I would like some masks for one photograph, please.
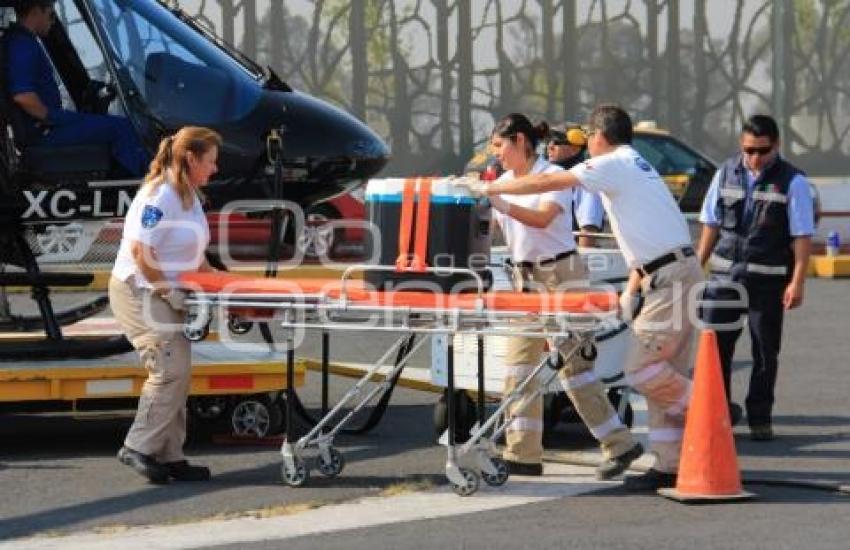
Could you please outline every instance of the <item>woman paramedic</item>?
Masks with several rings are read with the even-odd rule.
[[[527,291],[563,289],[587,280],[586,270],[576,252],[576,244],[572,232],[572,212],[573,194],[570,189],[531,195],[491,196],[490,201],[508,247],[514,271],[514,285]],[[593,362],[582,357],[579,353],[559,372],[561,383],[585,423],[601,445],[604,458],[597,468],[596,474],[598,479],[610,479],[622,473],[643,451],[642,445],[636,443],[607,398],[604,387],[593,371]],[[526,116],[514,112],[497,123],[491,137],[491,147],[505,171],[496,182],[501,182],[526,175],[556,172],[563,169],[537,156],[536,151],[539,140],[549,135],[549,129],[545,122],[534,127]],[[516,475],[542,475],[542,441],[542,397],[538,397],[523,410],[519,410],[526,399],[519,400],[508,412],[513,419],[506,432],[506,445],[503,457],[507,463],[509,472]],[[508,344],[504,390],[505,394],[513,390],[542,359],[545,341],[540,338],[512,337]],[[528,394],[536,390],[533,383],[525,387]]]
[[[109,299],[113,314],[139,355],[149,375],[142,389],[136,417],[118,454],[118,459],[154,484],[164,484],[170,481],[205,481],[211,479],[208,467],[188,464],[183,452],[186,433],[186,404],[191,378],[190,342],[183,336],[182,292],[173,286],[180,272],[213,271],[203,255],[209,241],[209,228],[199,199],[200,191],[217,170],[217,157],[222,138],[215,132],[206,128],[186,127],[163,140],[140,189],[128,210],[119,251],[109,284]]]

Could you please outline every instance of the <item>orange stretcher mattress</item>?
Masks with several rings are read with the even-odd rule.
[[[340,299],[343,287],[341,279],[276,279],[238,275],[225,272],[203,273],[187,273],[180,276],[180,283],[188,290],[234,297],[241,297],[277,295],[283,297],[303,298],[312,297],[330,300]],[[616,293],[601,291],[571,291],[557,293],[527,293],[512,291],[496,291],[483,293],[484,307],[489,310],[550,314],[602,314],[616,310],[618,301]],[[364,306],[475,311],[477,306],[477,296],[475,292],[451,294],[416,291],[378,291],[368,288],[361,280],[348,280],[345,285],[346,299],[353,305]]]

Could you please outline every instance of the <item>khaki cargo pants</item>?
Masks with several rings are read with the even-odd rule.
[[[125,439],[125,446],[140,453],[152,456],[160,462],[172,462],[184,459],[183,448],[186,435],[186,404],[191,378],[191,356],[190,343],[182,334],[183,315],[175,311],[163,300],[147,290],[136,287],[132,277],[126,282],[113,277],[109,281],[109,298],[112,311],[128,339],[139,354],[143,366],[148,372],[148,377],[143,386],[135,419]]]
[[[605,457],[619,456],[634,446],[631,434],[619,417],[607,397],[604,386],[593,371],[593,362],[582,358],[580,353],[576,353],[559,373],[561,383],[582,419],[596,439],[600,442]],[[523,397],[508,408],[507,416],[511,421],[506,431],[506,447],[503,455],[505,459],[523,463],[541,463],[543,454],[542,436],[543,428],[543,396],[533,399],[524,410],[519,411],[529,399],[529,395],[539,387],[540,381],[536,379],[527,384]],[[556,262],[530,267],[515,267],[514,272],[515,289],[523,288],[529,291],[550,291],[586,287],[588,279],[583,263],[577,253]],[[540,338],[511,337],[508,343],[504,389],[505,394],[513,390],[542,360],[546,341]]]
[[[680,257],[641,280],[641,287],[644,303],[633,325],[632,337],[624,370],[627,382],[647,399],[650,448],[656,458],[655,470],[671,473],[677,472],[685,418],[691,393],[690,370],[694,329],[692,321],[696,314],[693,292],[693,287],[703,280],[703,274],[695,257]]]

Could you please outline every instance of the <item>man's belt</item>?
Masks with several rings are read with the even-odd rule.
[[[530,269],[555,263],[571,256],[577,252],[574,248],[573,250],[562,252],[552,257],[539,260],[535,262],[525,261],[514,262],[509,260],[509,263],[514,267],[526,269]]]
[[[663,255],[656,258],[637,268],[637,272],[643,277],[645,277],[665,266],[676,261],[681,258],[694,256],[696,254],[692,246],[685,246],[678,250]]]

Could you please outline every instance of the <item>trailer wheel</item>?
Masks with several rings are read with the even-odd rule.
[[[283,412],[278,402],[274,401],[267,396],[249,396],[236,401],[231,409],[230,417],[232,430],[234,435],[261,438],[278,433],[283,425]]]

